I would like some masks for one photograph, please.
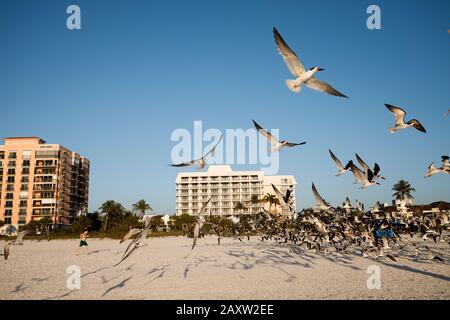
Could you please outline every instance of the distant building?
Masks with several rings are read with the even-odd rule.
[[[39,137],[16,137],[3,139],[5,144],[0,145],[0,219],[7,225],[19,226],[44,217],[50,217],[56,224],[68,224],[80,212],[86,212],[88,207],[89,177],[89,170],[90,164],[89,160],[72,151],[58,144],[48,144]]]
[[[176,179],[176,215],[186,214],[193,215],[198,214],[204,203],[211,197],[207,210],[207,214],[220,215],[255,214],[261,211],[262,205],[268,211],[270,206],[268,203],[253,203],[252,198],[262,199],[266,193],[275,194],[271,185],[272,183],[284,194],[288,188],[292,190],[292,205],[295,211],[296,204],[295,195],[296,179],[292,176],[265,176],[262,171],[233,171],[229,165],[211,165],[206,172],[197,172],[179,173]],[[290,214],[289,209],[272,206],[271,210],[286,215]],[[240,210],[235,210],[236,206],[239,202],[243,204],[244,208]]]
[[[149,215],[144,215],[142,219],[144,222],[146,219],[150,219],[154,217],[159,216],[161,217],[162,223],[161,225],[157,227],[157,231],[164,232],[170,232],[171,230],[169,223],[170,219],[170,215],[166,214],[153,214]]]

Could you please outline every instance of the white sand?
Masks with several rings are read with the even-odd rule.
[[[147,238],[148,246],[140,248],[118,267],[111,267],[118,261],[126,246],[116,240],[104,239],[89,239],[91,254],[76,256],[78,240],[26,241],[25,245],[12,247],[10,259],[6,261],[0,256],[0,299],[393,299],[450,299],[450,288],[449,245],[445,243],[426,243],[444,257],[445,263],[430,262],[425,259],[418,261],[399,257],[397,264],[386,259],[369,259],[353,255],[318,255],[312,251],[292,252],[291,246],[272,243],[262,243],[257,239],[241,242],[230,238],[222,240],[222,245],[218,246],[215,236],[198,240],[198,246],[191,252],[192,240],[184,237]],[[66,285],[66,268],[71,265],[79,265],[82,274],[80,290],[69,290]],[[381,289],[368,290],[366,283],[369,275],[366,270],[369,265],[378,265],[381,269]],[[5,242],[0,242],[1,249]]]

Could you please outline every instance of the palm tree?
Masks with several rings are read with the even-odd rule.
[[[274,205],[276,206],[278,198],[275,195],[268,193],[261,199],[261,202],[265,203],[269,203],[269,211],[271,211],[272,205],[276,204]],[[278,202],[279,204],[279,201]]]
[[[246,209],[245,205],[243,203],[239,202],[237,202],[234,208],[235,211],[240,211]]]
[[[104,232],[105,232],[107,228],[108,220],[113,216],[115,216],[121,214],[125,211],[123,206],[119,203],[117,203],[113,200],[109,200],[105,202],[104,202],[99,209],[101,212],[106,214],[105,222],[104,227]]]
[[[152,207],[143,199],[142,199],[132,205],[133,211],[141,213],[140,214],[141,219],[145,214],[146,211],[153,211]]]
[[[392,195],[397,199],[404,200],[406,196],[408,199],[412,199],[413,197],[411,193],[416,191],[407,181],[403,180],[399,180],[393,187],[392,190],[396,192]]]

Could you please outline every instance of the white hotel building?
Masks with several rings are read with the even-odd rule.
[[[206,213],[216,215],[251,214],[255,214],[261,211],[262,206],[269,210],[269,204],[258,203],[254,204],[251,203],[252,196],[256,195],[260,200],[266,193],[275,194],[271,185],[272,183],[284,194],[288,188],[293,190],[292,200],[292,204],[295,210],[295,191],[296,181],[293,176],[265,176],[262,171],[233,171],[229,165],[211,165],[206,172],[191,172],[179,173],[176,179],[176,215],[187,214],[194,215],[198,214],[203,204],[212,196]],[[277,206],[276,211],[288,215],[290,210]],[[244,205],[245,209],[236,211],[234,208],[239,201]],[[276,208],[272,206],[272,211]]]

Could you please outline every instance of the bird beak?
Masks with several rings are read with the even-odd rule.
[[[317,68],[317,71],[322,71],[326,69],[321,68]]]

